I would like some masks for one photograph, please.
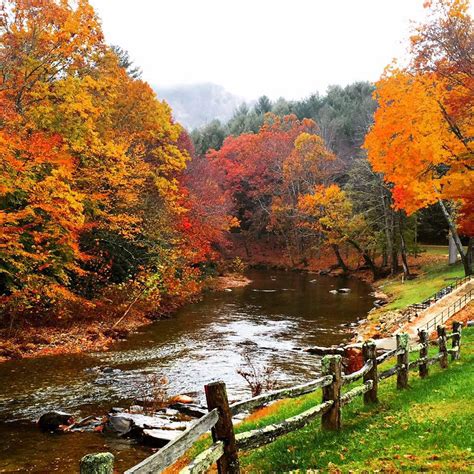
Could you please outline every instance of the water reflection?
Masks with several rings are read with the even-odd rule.
[[[168,378],[170,393],[190,393],[200,398],[204,384],[216,379],[222,379],[227,383],[231,400],[248,396],[248,387],[235,370],[242,364],[241,350],[249,346],[256,363],[273,366],[275,376],[281,385],[303,382],[316,376],[319,368],[319,359],[301,350],[312,345],[328,345],[343,342],[349,335],[347,325],[364,316],[372,305],[369,286],[355,279],[346,279],[287,272],[254,271],[248,274],[253,282],[247,287],[225,292],[209,294],[199,303],[185,307],[174,316],[143,329],[117,345],[110,352],[82,355],[60,356],[10,362],[0,365],[0,420],[34,419],[44,410],[61,408],[85,415],[104,412],[112,405],[124,404],[136,394],[138,386],[147,374],[158,373]],[[11,424],[0,424],[0,433],[6,442],[4,455],[11,456],[6,448],[14,446],[20,434]],[[330,294],[329,289],[348,287],[352,291],[347,294]],[[41,439],[47,456],[47,438]],[[21,437],[26,435],[27,428],[21,428]],[[31,436],[39,436],[35,431]]]

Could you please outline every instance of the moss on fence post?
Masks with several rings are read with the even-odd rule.
[[[429,341],[428,332],[425,330],[419,330],[418,334],[419,336],[419,341],[422,346],[420,349],[420,359],[424,359],[428,358],[428,347]],[[422,378],[427,377],[429,372],[428,365],[426,362],[419,364],[419,376]]]
[[[101,452],[103,453],[89,454],[83,457],[80,462],[80,474],[113,474],[114,457],[112,453],[106,452]]]
[[[339,355],[332,355],[323,357],[322,362],[322,371],[323,375],[332,375],[333,379],[331,384],[322,388],[323,397],[322,402],[333,401],[333,404],[329,410],[322,415],[322,428],[328,430],[339,430],[341,426],[341,408],[340,397],[342,382],[342,357]]]
[[[446,330],[445,326],[438,325],[440,326],[437,327],[438,339],[440,359],[440,367],[444,369],[448,367],[448,358],[447,345]]]
[[[372,388],[364,394],[364,404],[374,403],[378,402],[378,398],[377,394],[378,386],[377,360],[376,355],[376,343],[370,340],[364,343],[362,347],[364,360],[364,364],[365,363],[372,361],[372,367],[363,377],[364,383],[370,380],[374,381],[373,382]]]
[[[397,352],[397,389],[404,389],[408,387],[408,362],[409,354],[408,350],[409,338],[408,333],[396,334]]]
[[[452,340],[452,349],[454,350],[452,353],[452,360],[456,360],[460,359],[460,352],[461,334],[462,324],[461,322],[453,321],[452,326],[453,333]]]

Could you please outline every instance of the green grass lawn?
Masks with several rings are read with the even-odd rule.
[[[444,255],[448,256],[449,250],[448,245],[427,245],[425,244],[420,246],[422,251],[428,254],[433,255]]]
[[[450,284],[454,278],[464,277],[464,272],[462,264],[458,263],[454,265],[447,265],[447,263],[431,263],[422,267],[422,273],[412,280],[407,280],[403,282],[398,278],[394,281],[389,281],[381,286],[382,290],[393,299],[389,304],[384,307],[384,310],[391,310],[403,308],[415,303],[422,301],[430,296],[440,289]]]
[[[449,368],[443,371],[437,366],[432,366],[428,378],[420,379],[415,369],[410,371],[410,389],[397,391],[395,376],[379,384],[379,405],[363,406],[362,397],[343,409],[343,429],[337,433],[321,431],[319,419],[300,430],[284,436],[264,447],[244,453],[240,456],[243,472],[283,472],[294,470],[316,469],[326,471],[378,471],[391,472],[404,470],[457,472],[474,470],[474,406],[473,402],[474,386],[474,329],[464,329],[461,361],[450,362]],[[283,400],[271,408],[264,409],[260,417],[243,423],[236,428],[238,432],[244,431],[278,421],[303,411],[320,402],[321,396],[319,392],[294,400]]]
[[[474,386],[474,327],[463,330],[461,360],[450,361],[448,369],[441,370],[438,365],[431,366],[429,376],[423,380],[418,377],[418,369],[410,370],[408,389],[401,391],[396,389],[396,375],[379,383],[379,404],[365,406],[361,397],[342,409],[342,429],[338,432],[321,431],[319,418],[302,429],[292,432],[261,448],[239,453],[242,471],[248,473],[279,473],[293,471],[302,473],[309,469],[325,472],[396,472],[403,471],[474,472],[474,406],[473,402]],[[238,433],[278,422],[307,410],[321,402],[321,389],[312,394],[294,399],[281,400],[255,413],[234,429]],[[189,461],[211,443],[208,437],[196,444],[186,457]],[[385,362],[379,370],[389,369],[395,362],[395,358]],[[430,356],[438,351],[434,346],[430,351]],[[410,360],[417,359],[417,354],[411,354]],[[353,385],[345,387],[344,391],[351,389]]]

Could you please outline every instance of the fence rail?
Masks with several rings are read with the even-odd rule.
[[[205,416],[195,422],[177,438],[153,455],[126,471],[127,474],[159,473],[175,463],[203,434],[211,430],[213,445],[201,453],[189,464],[181,470],[179,474],[194,474],[206,472],[212,464],[217,463],[219,474],[235,474],[240,472],[238,456],[238,451],[256,448],[272,442],[279,437],[301,428],[321,416],[322,429],[338,431],[341,427],[342,408],[362,395],[366,404],[378,402],[378,381],[397,375],[397,388],[401,390],[408,388],[409,369],[418,368],[420,378],[428,376],[429,366],[439,362],[441,368],[447,368],[449,353],[452,360],[459,359],[461,346],[461,323],[453,322],[453,332],[447,336],[445,326],[438,326],[438,354],[428,358],[428,333],[426,329],[419,330],[419,343],[410,347],[408,334],[396,334],[397,348],[377,357],[375,341],[367,341],[362,346],[364,364],[361,369],[351,374],[344,374],[342,370],[342,355],[327,355],[322,358],[322,368],[323,376],[315,380],[301,385],[272,392],[229,405],[224,382],[216,382],[205,386],[206,397],[209,411]],[[322,402],[299,414],[274,424],[235,435],[232,419],[233,415],[251,410],[278,399],[296,397],[313,392],[322,388]],[[396,364],[378,374],[378,366],[396,356]],[[343,387],[360,380],[363,382],[342,394]],[[409,354],[419,351],[419,358],[409,362]],[[451,340],[452,347],[447,349],[447,340]]]
[[[454,282],[441,289],[432,295],[421,302],[409,306],[407,309],[408,312],[412,311],[417,312],[426,309],[445,296],[451,293],[460,286],[469,281],[470,281],[471,277],[469,275],[464,277],[456,279]]]
[[[421,327],[425,329],[430,333],[430,330],[435,328],[439,325],[441,325],[461,309],[470,301],[474,298],[474,289],[471,289],[459,298],[450,306],[434,316],[432,319]]]

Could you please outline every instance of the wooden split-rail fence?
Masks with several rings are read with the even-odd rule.
[[[439,347],[436,355],[429,357],[428,352],[430,341],[427,330],[419,330],[419,343],[410,347],[408,334],[396,334],[396,349],[377,355],[376,343],[370,340],[362,344],[362,349],[364,364],[359,370],[350,374],[344,374],[341,354],[327,355],[322,358],[322,376],[317,379],[298,386],[278,390],[229,405],[225,384],[221,382],[215,382],[205,386],[205,393],[208,407],[208,413],[196,421],[178,437],[157,452],[125,472],[127,474],[160,473],[171,466],[192,447],[197,440],[208,431],[212,432],[213,445],[201,453],[185,467],[180,470],[172,471],[182,474],[193,474],[204,473],[216,462],[219,474],[233,474],[239,472],[239,451],[253,449],[272,442],[281,436],[301,428],[320,416],[322,428],[326,430],[341,430],[342,408],[361,395],[365,404],[378,403],[378,382],[396,375],[396,387],[401,390],[408,388],[409,370],[417,367],[421,378],[428,376],[430,366],[439,362],[441,368],[447,368],[450,354],[453,361],[460,358],[461,338],[461,323],[453,321],[452,332],[448,335],[444,326],[438,326],[437,331],[438,339],[430,342]],[[232,417],[241,413],[247,413],[259,407],[279,399],[292,398],[313,392],[322,388],[322,402],[300,414],[265,427],[235,434]],[[378,371],[378,366],[392,358],[396,358],[396,364],[384,371]],[[343,390],[345,386],[360,380],[363,382],[347,391]],[[419,357],[415,360],[410,360],[410,353],[419,352]],[[452,348],[448,348],[450,338]]]

